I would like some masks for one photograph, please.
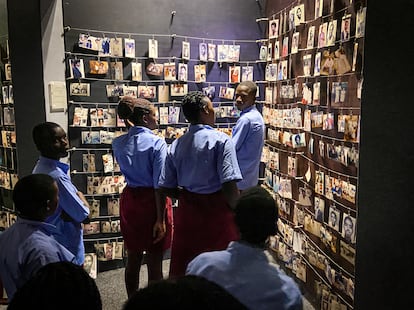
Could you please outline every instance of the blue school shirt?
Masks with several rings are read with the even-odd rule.
[[[264,130],[265,130],[263,118],[259,111],[258,111],[254,105],[243,110],[237,122],[232,131],[232,139],[235,146],[238,162],[243,178],[237,185],[240,190],[244,190],[257,185],[259,177],[259,169],[262,151],[264,143]]]
[[[161,173],[159,185],[166,188],[176,188],[178,185],[193,193],[206,194],[217,192],[222,188],[222,184],[231,181],[236,181],[241,180],[241,174],[237,160],[235,149],[230,137],[224,133],[214,130],[210,125],[197,124],[195,125],[190,125],[188,132],[174,141],[169,147],[165,164],[165,168]]]
[[[83,202],[77,194],[78,190],[73,184],[68,174],[69,166],[61,161],[40,156],[39,160],[33,170],[33,174],[48,174],[56,181],[59,189],[59,203],[55,213],[46,219],[45,221],[56,226],[57,233],[52,234],[56,240],[74,254],[76,258],[77,264],[82,265],[84,260],[84,255],[83,232],[81,224],[89,215],[89,208],[85,206]],[[74,221],[65,222],[60,216],[63,209]]]
[[[221,286],[235,297],[249,309],[262,310],[272,309],[275,310],[302,310],[302,294],[294,281],[275,266],[270,264],[263,249],[257,248],[238,242],[230,242],[228,249],[221,251],[215,251],[202,253],[193,259],[187,266],[186,274],[201,276]]]
[[[158,182],[161,171],[164,165],[167,149],[167,144],[163,139],[156,135],[149,128],[138,126],[134,126],[129,129],[127,134],[118,137],[113,140],[112,145],[113,152],[122,173],[125,177],[128,186],[133,187],[145,187],[158,188]]]
[[[51,235],[55,233],[56,227],[50,224],[18,218],[15,224],[0,234],[0,276],[9,300],[11,300],[17,289],[21,287],[35,272],[43,266],[54,262],[67,261],[75,263],[75,256],[55,240]]]

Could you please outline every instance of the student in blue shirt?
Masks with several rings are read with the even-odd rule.
[[[242,191],[258,184],[259,176],[259,169],[262,151],[264,143],[264,132],[265,128],[263,118],[261,114],[257,109],[255,105],[255,100],[257,89],[257,87],[255,83],[251,81],[244,81],[237,86],[236,91],[236,106],[241,112],[240,116],[232,130],[232,139],[235,146],[238,162],[243,178],[242,180],[237,183],[238,189]]]
[[[276,202],[264,188],[256,186],[242,192],[235,208],[235,220],[240,233],[240,241],[230,242],[226,250],[202,253],[189,263],[186,272],[187,274],[201,276],[223,287],[249,309],[262,310],[270,309],[279,310],[299,310],[303,309],[301,292],[294,281],[274,265],[270,264],[264,251],[267,243],[268,237],[276,234],[277,210]]]
[[[151,131],[158,127],[157,111],[153,104],[147,99],[124,96],[118,103],[118,115],[125,123],[128,129],[128,133],[114,139],[112,144],[114,155],[126,180],[127,184],[121,195],[120,204],[120,220],[121,230],[127,252],[127,264],[125,270],[125,282],[128,296],[132,295],[139,287],[139,274],[145,251],[149,282],[162,279],[162,267],[163,251],[169,248],[169,244],[171,229],[165,219],[166,202],[171,205],[170,200],[160,193],[158,184],[159,176],[164,165],[167,148],[166,141]]]
[[[208,97],[201,92],[192,91],[183,97],[182,108],[185,117],[191,124],[188,131],[182,136],[174,141],[168,150],[164,169],[161,174],[159,184],[161,188],[174,197],[178,197],[178,206],[174,213],[174,233],[171,250],[170,277],[177,277],[183,275],[188,262],[203,251],[224,249],[230,241],[238,239],[238,233],[234,221],[232,208],[238,195],[236,182],[242,179],[236,156],[234,146],[229,136],[214,129],[215,115],[212,103]]]
[[[54,235],[58,242],[65,246],[71,252],[75,255],[76,261],[79,265],[83,264],[84,258],[84,254],[83,233],[81,223],[89,221],[89,205],[83,194],[73,184],[68,173],[70,166],[58,160],[67,156],[69,145],[65,131],[58,124],[50,122],[45,122],[35,126],[32,132],[34,142],[37,148],[40,152],[40,157],[33,170],[34,174],[41,173],[50,175],[57,183],[59,188],[59,204],[56,212],[47,218],[45,221],[57,227],[57,233]]]
[[[56,231],[56,227],[50,224],[44,222],[46,218],[54,213],[57,207],[58,201],[58,186],[51,176],[40,174],[25,176],[17,182],[13,191],[13,199],[16,210],[19,212],[17,222],[0,234],[0,277],[10,301],[13,297],[14,293],[38,270],[43,266],[49,263],[64,261],[74,262],[76,257],[55,240],[52,236]]]

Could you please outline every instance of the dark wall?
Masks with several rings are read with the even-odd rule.
[[[31,173],[38,155],[37,151],[31,137],[31,130],[37,123],[45,121],[46,117],[45,113],[43,75],[42,54],[40,1],[32,1],[28,2],[12,0],[7,2],[8,10],[10,53],[12,68],[15,109],[16,135],[16,139],[18,159],[18,173],[20,177]]]
[[[398,1],[398,8],[380,1],[369,1],[367,11],[366,38],[364,68],[364,85],[361,110],[362,116],[361,146],[360,153],[359,220],[357,250],[355,305],[357,309],[405,309],[410,302],[412,291],[413,272],[411,266],[414,260],[414,211],[413,207],[414,193],[412,186],[412,165],[414,158],[414,145],[412,137],[412,116],[414,112],[411,95],[414,67],[412,59],[406,59],[403,55],[413,55],[413,46],[407,42],[414,28],[414,22],[412,16],[414,5],[413,1]],[[401,47],[396,49],[396,43]]]

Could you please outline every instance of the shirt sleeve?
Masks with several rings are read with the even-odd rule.
[[[89,214],[89,210],[84,204],[77,194],[78,191],[71,181],[68,176],[62,175],[56,180],[59,188],[59,206],[76,222],[81,223]]]
[[[249,119],[246,117],[241,117],[238,121],[233,129],[232,138],[236,151],[239,151],[248,135],[250,127],[249,124]]]
[[[219,152],[218,161],[218,170],[220,177],[221,183],[225,183],[231,181],[238,181],[242,179],[242,175],[238,163],[236,153],[232,140],[229,138],[224,141],[222,145],[222,151]]]
[[[173,144],[169,146],[166,152],[166,154],[165,163],[160,175],[159,182],[159,187],[172,188],[176,188],[178,185],[176,168],[173,162],[173,158],[172,149],[171,149],[175,143],[173,141]]]
[[[167,154],[167,145],[164,141],[160,139],[156,146],[155,153],[154,153],[153,174],[153,185],[155,189],[159,188],[159,183],[160,177],[164,167]]]

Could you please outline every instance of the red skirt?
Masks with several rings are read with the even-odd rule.
[[[203,252],[209,251],[222,250],[226,249],[229,242],[239,239],[239,234],[234,219],[234,214],[221,192],[210,194],[197,194],[184,191],[180,194],[178,207],[174,211],[174,232],[171,250],[170,273],[171,278],[179,277],[185,274],[187,265],[194,257]]]
[[[171,247],[172,231],[172,206],[171,199],[167,198],[166,205],[166,235],[164,239],[153,245],[153,228],[157,215],[155,197],[155,192],[153,188],[146,188],[140,187],[134,188],[126,186],[122,192],[120,202],[120,219],[121,231],[124,241],[125,248],[130,251],[140,252],[145,251],[155,251],[160,249],[165,250]]]

